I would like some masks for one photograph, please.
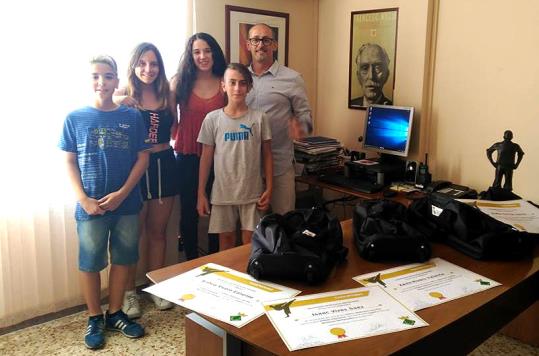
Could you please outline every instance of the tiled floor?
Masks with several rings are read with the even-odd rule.
[[[0,337],[0,355],[161,355],[185,355],[184,334],[184,310],[179,307],[166,311],[157,311],[152,304],[144,298],[141,301],[145,313],[139,320],[146,330],[146,336],[140,339],[128,339],[117,333],[108,332],[107,337],[107,343],[103,349],[95,351],[87,350],[83,342],[83,335],[87,320],[84,312],[65,317],[42,324],[26,328]],[[471,353],[472,356],[503,355],[539,356],[539,349],[519,342],[513,339],[496,334]]]
[[[83,335],[86,329],[87,317],[86,313],[82,312],[45,323],[0,336],[0,355],[149,355],[185,355],[184,337],[183,333],[184,323],[184,310],[179,307],[165,311],[160,311],[155,308],[152,303],[142,298],[141,303],[145,313],[138,321],[145,327],[146,335],[140,339],[129,339],[118,333],[107,332],[107,338],[105,347],[96,351],[89,350],[84,346]]]

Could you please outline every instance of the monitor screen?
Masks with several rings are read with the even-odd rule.
[[[414,107],[403,107],[383,105],[372,105],[367,108],[366,122],[364,133],[364,148],[370,151],[372,151],[400,156],[407,156],[413,119]]]

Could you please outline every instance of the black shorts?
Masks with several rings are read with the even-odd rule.
[[[177,194],[177,188],[178,184],[177,177],[177,172],[174,153],[172,148],[151,154],[150,155],[150,162],[147,170],[140,181],[142,195],[143,201],[173,196]]]

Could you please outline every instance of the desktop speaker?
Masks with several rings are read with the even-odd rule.
[[[382,172],[377,172],[376,175],[376,183],[381,186],[384,186],[385,184],[385,174]]]
[[[363,159],[365,159],[366,155],[364,152],[355,151],[351,151],[350,154],[351,158],[350,159],[351,161],[355,161]]]
[[[417,181],[418,167],[418,162],[416,161],[410,160],[406,162],[404,178],[405,181],[410,183],[414,183],[414,185]]]

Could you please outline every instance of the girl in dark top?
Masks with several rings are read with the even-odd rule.
[[[156,47],[150,43],[141,43],[134,49],[129,65],[127,78],[128,86],[116,92],[115,102],[138,108],[143,116],[148,134],[147,142],[152,144],[149,167],[140,182],[144,203],[143,209],[140,214],[140,230],[142,234],[139,247],[140,253],[147,256],[147,269],[151,271],[163,267],[165,260],[166,238],[166,230],[173,206],[174,197],[177,193],[177,183],[175,161],[173,150],[169,143],[172,134],[176,129],[176,122],[175,117],[170,110],[169,99],[169,84],[166,76],[162,58]],[[131,318],[139,317],[141,313],[135,289],[136,269],[135,265],[131,267],[124,300],[123,310]],[[152,295],[151,296],[157,308],[163,310],[171,308],[172,303]]]
[[[189,38],[176,75],[171,80],[171,103],[174,111],[179,115],[178,120],[179,124],[174,136],[175,142],[174,147],[179,174],[179,190],[181,206],[179,249],[184,248],[187,260],[198,258],[198,214],[196,209],[198,184],[198,172],[202,145],[197,140],[201,125],[207,113],[225,106],[225,100],[220,84],[226,65],[225,59],[222,51],[215,39],[207,33],[197,33]],[[217,234],[210,234],[208,237],[210,253],[219,251]],[[212,182],[210,177],[207,187],[211,187]]]

